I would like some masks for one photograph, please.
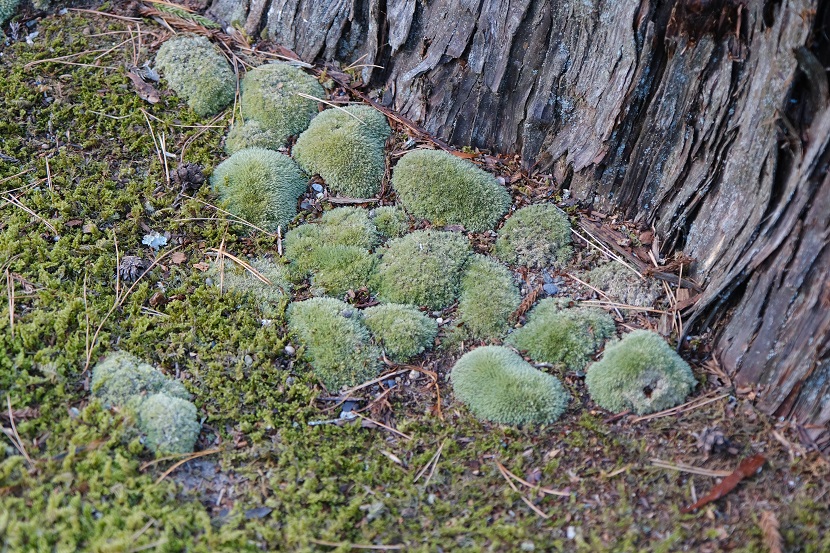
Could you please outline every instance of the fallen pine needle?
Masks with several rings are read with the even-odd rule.
[[[729,397],[730,393],[725,393],[709,399],[705,397],[696,399],[676,407],[656,413],[635,418],[630,422],[635,423],[678,414],[693,410],[722,399]]]
[[[357,544],[353,544],[349,542],[334,542],[309,538],[309,542],[319,545],[330,547],[364,550],[377,550],[381,551],[390,550],[404,550],[407,546],[402,544],[388,545]]]
[[[201,451],[193,454],[179,461],[166,470],[156,481],[155,483],[158,484],[164,480],[168,476],[178,468],[184,464],[188,462],[197,458],[220,452],[220,448],[213,448],[215,449]]]
[[[414,439],[410,436],[391,427],[380,422],[360,414],[361,413],[354,412],[355,416],[356,416],[366,421],[376,425],[387,430],[408,440]]]
[[[434,472],[443,449],[446,442],[446,438],[441,444],[436,452],[429,461],[418,473],[412,483],[417,483],[426,471],[432,467],[425,483],[427,486]]]
[[[507,476],[524,485],[532,489],[547,495],[551,495],[563,497],[568,497],[572,494],[568,492],[546,488],[536,485],[534,485],[513,473],[502,464],[496,460],[496,463],[500,471]]]
[[[661,468],[694,474],[703,476],[716,477],[722,478],[730,475],[732,471],[710,470],[679,463],[673,463],[654,458],[650,460],[653,466]]]

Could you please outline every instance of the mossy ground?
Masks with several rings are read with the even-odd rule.
[[[448,347],[421,360],[422,367],[437,374],[441,403],[436,410],[436,389],[427,375],[413,377],[408,369],[358,395],[366,415],[398,429],[405,437],[364,422],[308,425],[339,416],[307,370],[293,370],[299,361],[285,353],[285,324],[281,316],[263,327],[257,301],[207,285],[201,270],[211,248],[223,248],[237,255],[273,255],[278,248],[273,236],[245,233],[206,205],[189,199],[174,207],[177,190],[169,188],[142,110],[146,111],[156,134],[165,133],[168,151],[211,168],[222,158],[222,129],[187,127],[206,123],[171,95],[152,106],[137,98],[120,66],[133,55],[130,42],[115,49],[97,68],[48,62],[25,68],[26,63],[115,45],[129,35],[124,21],[73,12],[39,21],[33,46],[20,42],[0,48],[0,152],[17,160],[0,162],[0,272],[14,291],[13,315],[4,293],[0,317],[0,399],[11,402],[12,415],[31,464],[5,438],[0,455],[0,551],[349,551],[349,544],[403,544],[408,551],[515,551],[520,545],[540,551],[767,551],[758,522],[764,509],[777,514],[787,551],[817,552],[830,550],[830,524],[826,511],[830,470],[818,453],[799,450],[796,432],[755,412],[748,400],[724,398],[682,416],[637,423],[628,418],[611,424],[587,401],[579,375],[560,374],[574,399],[562,419],[549,427],[516,428],[479,423],[453,399],[445,376],[461,351]],[[181,466],[158,482],[176,459],[153,463],[128,416],[89,399],[87,363],[116,348],[129,351],[186,383],[204,422],[197,450],[215,452]],[[769,461],[761,474],[742,483],[735,492],[693,515],[679,515],[679,508],[710,489],[715,479],[655,468],[652,458],[729,471],[741,456],[762,451]],[[166,256],[106,319],[116,297],[116,245],[120,254],[154,255],[140,242],[147,229],[170,233],[170,242],[185,258]],[[498,473],[496,461],[529,481],[570,492],[570,497],[524,495],[551,518],[534,514]],[[697,449],[692,433],[718,425],[738,451],[707,457]],[[142,21],[143,45],[163,29]],[[415,478],[442,446],[435,469]],[[78,63],[94,63],[95,53],[72,59]],[[513,194],[525,195],[527,183],[518,182]],[[9,203],[11,196],[40,218]],[[9,415],[0,413],[0,423],[10,429]],[[160,290],[167,303],[149,301]],[[151,59],[152,52],[140,50],[140,61]],[[788,449],[773,434],[773,430],[792,445]],[[207,189],[198,197],[211,202]]]

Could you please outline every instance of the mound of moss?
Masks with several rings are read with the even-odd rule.
[[[689,366],[657,333],[644,330],[637,330],[628,334],[621,340],[607,346],[601,360],[589,367],[585,381],[591,398],[604,409],[615,412],[630,410],[640,415],[671,408],[683,402],[697,383]]]
[[[455,396],[466,405],[477,418],[498,423],[515,425],[531,423],[551,423],[558,419],[565,410],[570,396],[556,377],[536,369],[511,350],[500,346],[483,346],[468,352],[458,360],[452,369],[450,376]]]
[[[529,312],[526,325],[509,335],[506,342],[527,353],[533,360],[556,364],[561,363],[569,369],[577,371],[582,370],[606,340],[615,334],[615,324],[610,315],[600,309],[581,307],[567,307],[571,300],[547,298],[542,300]]]
[[[625,304],[643,307],[650,307],[663,293],[662,287],[656,280],[644,280],[640,278],[624,265],[616,261],[611,261],[595,268],[584,276],[587,281],[613,298]]]
[[[106,356],[93,367],[90,386],[91,392],[105,404],[117,406],[125,406],[137,396],[144,396],[160,393],[187,400],[191,396],[180,382],[170,379],[155,368],[129,353],[122,351],[116,351]]]
[[[572,255],[570,223],[565,213],[553,205],[542,204],[528,206],[518,210],[509,218],[498,232],[498,236],[495,246],[495,254],[505,263],[522,265],[532,268],[540,269],[551,266],[560,267],[569,262]]]
[[[460,293],[458,310],[459,322],[462,326],[466,335],[479,340],[492,340],[502,338],[510,328],[509,319],[512,313],[519,307],[521,300],[518,288],[514,282],[513,276],[507,268],[488,257],[476,254],[470,261],[462,277],[460,284]]]
[[[236,292],[250,296],[256,301],[262,314],[267,317],[275,316],[279,313],[284,301],[290,299],[291,285],[286,276],[284,266],[266,258],[256,258],[248,262],[252,268],[269,282],[265,282],[248,270],[229,260],[225,261],[222,275],[220,275],[218,262],[212,263],[208,274],[213,280],[216,285],[222,284],[225,290]]]
[[[468,231],[479,232],[493,228],[508,209],[511,203],[510,193],[492,175],[468,161],[439,150],[416,150],[403,156],[395,167],[392,177],[392,184],[397,193],[400,205],[415,216],[430,220],[434,225],[463,225]]]
[[[370,341],[369,331],[361,321],[361,316],[359,311],[343,302],[332,298],[314,298],[290,304],[287,311],[289,331],[305,346],[305,356],[314,369],[314,374],[324,383],[327,388],[333,391],[345,386],[353,386],[376,376],[379,370],[378,357],[380,352]]]
[[[145,445],[158,456],[187,453],[192,452],[201,428],[196,407],[189,401],[163,393],[159,393],[150,396],[142,401],[137,409],[138,419],[138,427],[146,436]]]
[[[231,130],[226,141],[226,148],[230,154],[246,147],[263,147],[275,149],[286,144],[289,138],[303,132],[318,112],[318,104],[317,100],[300,96],[304,94],[316,98],[322,98],[325,93],[322,87],[315,78],[297,67],[286,63],[276,62],[262,65],[248,71],[240,84],[241,94],[241,109],[244,121],[244,125],[235,125]]]
[[[430,309],[442,309],[453,303],[457,297],[462,272],[472,251],[469,241],[465,236],[455,233],[431,230],[419,230],[389,242],[378,253],[380,257],[373,279],[372,286],[381,300],[390,303],[400,303],[421,306],[426,306]]]
[[[372,219],[377,228],[378,233],[386,238],[397,238],[402,236],[407,233],[410,227],[410,223],[409,218],[404,210],[396,206],[382,206],[373,210]]]
[[[360,198],[374,197],[379,191],[385,171],[385,158],[384,147],[391,130],[384,115],[367,105],[353,105],[340,109],[330,109],[320,113],[300,136],[292,151],[293,156],[304,170],[311,174],[319,174],[331,190],[343,195]]]
[[[292,159],[280,153],[261,148],[247,148],[236,153],[218,165],[211,176],[211,184],[224,202],[224,207],[231,213],[267,231],[276,232],[279,226],[285,227],[295,216],[297,200],[307,187],[307,180]]]
[[[313,294],[320,295],[341,296],[350,290],[355,290],[368,285],[376,259],[366,249],[356,246],[329,244],[314,248],[308,260],[308,265],[311,269],[311,290]]]
[[[7,20],[11,18],[14,14],[17,8],[20,3],[20,0],[0,0],[0,25],[4,25]],[[3,37],[2,31],[0,31],[0,37]]]
[[[438,330],[437,323],[414,307],[400,304],[382,304],[365,309],[363,313],[365,323],[377,343],[381,345],[389,358],[396,363],[403,363],[426,350],[431,349]]]
[[[236,90],[236,77],[229,63],[218,49],[206,37],[194,35],[181,35],[170,39],[161,46],[156,56],[156,65],[163,73],[172,89],[199,115],[206,116],[215,114],[233,102]]]

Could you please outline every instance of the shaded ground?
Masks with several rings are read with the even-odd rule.
[[[285,353],[284,322],[262,327],[255,303],[207,285],[199,267],[210,248],[224,247],[235,254],[276,253],[276,239],[260,235],[246,237],[212,208],[209,190],[177,203],[178,190],[169,184],[156,145],[163,135],[167,151],[210,169],[225,157],[219,146],[232,110],[210,122],[200,119],[167,92],[155,106],[137,97],[123,64],[148,61],[167,31],[150,21],[129,22],[73,11],[33,23],[0,50],[0,191],[0,264],[7,299],[0,310],[0,393],[10,406],[0,423],[19,434],[25,456],[6,438],[0,457],[0,533],[3,551],[348,551],[350,543],[419,551],[745,551],[773,551],[768,511],[777,517],[785,551],[830,551],[830,467],[818,454],[801,448],[796,431],[755,412],[751,397],[739,397],[714,364],[693,363],[701,382],[695,398],[720,398],[679,415],[638,422],[627,416],[613,421],[586,398],[581,374],[558,372],[575,398],[561,421],[547,427],[519,429],[479,423],[453,398],[445,377],[466,344],[446,345],[414,368],[394,367],[392,377],[355,393],[364,415],[394,428],[394,432],[367,422],[308,424],[338,418],[341,408],[324,394],[306,366]],[[116,348],[129,350],[185,382],[205,419],[198,449],[212,452],[165,473],[178,459],[152,462],[128,418],[89,399],[87,363]],[[716,478],[655,466],[653,459],[716,471],[732,471],[741,459],[759,452],[769,459],[761,474],[744,481],[735,492],[691,515],[678,512],[713,487]],[[155,255],[140,241],[149,231],[169,232],[170,247],[185,255],[165,257],[116,308],[116,255]],[[511,174],[510,165],[491,162],[510,182],[517,203],[554,198],[557,190]],[[713,427],[723,432],[732,447],[708,456],[695,435]],[[523,479],[566,495],[546,495],[528,487],[512,489],[498,468],[499,463]],[[660,314],[633,313],[620,325],[661,327]],[[576,297],[591,298],[592,291],[561,274],[563,290]],[[587,268],[600,257],[592,249],[580,248],[575,268]],[[685,357],[705,358],[705,340],[693,340]],[[492,237],[473,237],[485,249]]]

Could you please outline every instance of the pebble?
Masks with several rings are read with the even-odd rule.
[[[294,347],[290,345],[286,345],[284,348],[285,354],[293,356],[296,352],[296,351]]]
[[[323,187],[321,184],[317,183],[313,183],[311,186],[314,191],[317,192],[321,192],[323,191]]]
[[[439,326],[440,325],[444,323],[444,319],[440,317],[439,316],[436,320],[436,322]]]
[[[350,309],[344,309],[341,313],[341,315],[345,318],[351,318],[353,315],[353,311]]]
[[[421,375],[421,373],[420,372],[415,370],[411,370],[408,375],[408,376],[410,380],[415,381],[419,379]]]
[[[244,357],[244,361],[247,366],[251,366],[253,363],[253,359],[250,355],[246,354]]]
[[[552,283],[548,283],[543,285],[543,290],[549,295],[554,295],[558,293],[559,291],[559,287]]]

